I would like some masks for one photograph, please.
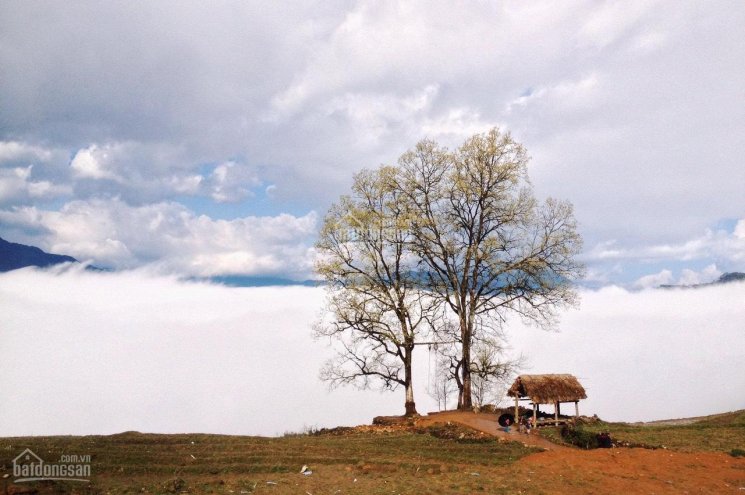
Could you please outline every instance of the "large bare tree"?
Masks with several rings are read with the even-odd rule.
[[[577,302],[573,282],[582,275],[582,266],[575,259],[582,246],[570,203],[549,199],[541,204],[534,197],[527,175],[527,156],[524,148],[507,134],[494,130],[473,136],[452,153],[429,140],[422,141],[413,149],[401,156],[396,176],[396,188],[405,199],[409,217],[414,219],[410,247],[420,261],[419,268],[433,297],[444,303],[456,316],[461,347],[458,408],[472,408],[472,346],[474,341],[487,335],[495,335],[509,314],[514,313],[543,327],[551,327],[555,322],[558,309]]]
[[[409,249],[411,242],[410,222],[395,181],[396,170],[390,167],[382,167],[377,170],[361,172],[355,176],[351,195],[343,197],[331,207],[326,217],[316,246],[320,256],[315,269],[326,280],[328,289],[327,312],[315,326],[315,335],[330,337],[340,349],[336,357],[325,364],[320,376],[334,385],[351,383],[365,388],[377,382],[384,388],[393,389],[403,385],[405,391],[405,411],[407,415],[416,414],[413,385],[412,360],[418,336],[427,331],[437,302],[418,287],[416,271],[417,261]]]

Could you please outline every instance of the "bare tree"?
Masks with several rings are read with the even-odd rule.
[[[435,367],[434,374],[430,375],[428,394],[437,402],[438,410],[442,411],[447,409],[448,402],[452,396],[458,389],[455,383],[454,376],[451,370],[451,363],[450,356],[442,355],[437,348],[435,351]]]
[[[397,188],[405,198],[409,216],[415,219],[411,241],[429,290],[457,316],[462,355],[457,363],[459,395],[458,408],[470,409],[472,405],[472,344],[479,336],[494,335],[511,312],[543,327],[551,327],[556,321],[557,309],[577,302],[572,282],[581,276],[582,266],[574,259],[582,247],[570,203],[550,199],[540,205],[534,197],[527,178],[527,156],[523,147],[496,128],[487,133],[473,136],[453,153],[428,140],[420,142],[415,148],[401,156],[396,176]]]
[[[471,363],[472,392],[476,405],[480,408],[487,404],[492,403],[496,405],[504,398],[511,378],[516,375],[523,364],[522,356],[515,359],[507,359],[503,348],[498,341],[492,338],[478,341],[474,346],[474,358]]]
[[[315,326],[315,335],[333,338],[340,349],[338,355],[325,364],[320,377],[333,385],[351,384],[366,388],[378,382],[385,390],[403,386],[405,390],[405,411],[407,415],[416,414],[412,370],[413,353],[418,336],[429,328],[429,319],[438,302],[420,289],[416,274],[416,260],[407,249],[411,241],[408,214],[392,179],[396,172],[388,166],[377,170],[360,172],[355,177],[351,196],[343,197],[328,211],[316,247],[320,255],[316,268],[328,284],[327,314]]]
[[[490,403],[498,404],[502,399],[511,379],[525,363],[522,355],[515,358],[509,358],[506,354],[505,338],[501,331],[497,331],[496,336],[488,334],[482,337],[479,332],[475,333],[472,345],[472,360],[470,364],[470,371],[472,379],[472,395],[476,406],[481,407]],[[439,384],[446,383],[455,390],[462,390],[462,374],[461,369],[464,365],[460,332],[457,323],[439,321],[435,338],[439,340],[438,345],[434,346],[438,356],[437,376],[433,382]]]

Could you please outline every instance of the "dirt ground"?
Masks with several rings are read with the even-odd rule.
[[[504,438],[547,449],[547,451],[529,456],[504,469],[520,481],[519,485],[532,488],[522,493],[579,494],[607,493],[678,494],[745,493],[745,459],[733,457],[723,453],[702,452],[698,453],[684,453],[661,449],[602,449],[586,451],[558,446],[536,436],[516,432],[506,433],[499,429],[493,416],[481,415],[465,412],[446,412],[422,418],[421,425],[445,421],[459,423]]]
[[[127,432],[115,435],[88,437],[37,437],[0,439],[0,474],[6,474],[14,456],[25,447],[49,457],[71,452],[88,453],[93,457],[91,485],[49,482],[11,484],[5,493],[49,495],[65,494],[204,493],[232,495],[251,494],[367,495],[422,494],[471,495],[475,493],[548,495],[619,494],[702,494],[735,493],[745,495],[745,458],[736,458],[724,452],[634,448],[597,449],[589,451],[556,445],[537,435],[501,431],[494,415],[444,411],[411,421],[400,418],[376,418],[376,424],[348,427],[275,438],[195,434],[164,435]],[[710,438],[723,430],[739,446],[740,425],[735,433],[713,427],[696,430]],[[301,474],[302,465],[308,465],[313,473]],[[520,442],[534,448],[528,449],[506,441]],[[499,438],[498,444],[486,439],[490,434]],[[731,421],[742,425],[740,412]]]

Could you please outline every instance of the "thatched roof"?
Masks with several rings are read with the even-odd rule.
[[[544,374],[540,375],[519,375],[506,394],[513,397],[528,398],[534,403],[539,404],[552,404],[556,402],[572,402],[587,398],[585,390],[575,376],[568,374]]]

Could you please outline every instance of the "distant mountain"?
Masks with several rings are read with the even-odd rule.
[[[257,287],[280,286],[297,286],[316,287],[320,282],[309,280],[297,281],[278,277],[258,276],[225,275],[227,276],[213,276],[206,279],[211,282],[233,287]]]
[[[733,272],[731,273],[726,273],[721,276],[717,281],[712,283],[720,284],[733,282],[745,281],[745,273],[737,272]]]
[[[696,288],[727,284],[729,283],[745,281],[745,273],[737,272],[732,272],[730,273],[725,273],[716,280],[708,283],[688,285],[662,285],[659,287],[665,289],[686,288]]]
[[[0,237],[0,272],[5,272],[29,266],[46,267],[62,263],[66,263],[71,262],[76,263],[79,261],[70,256],[53,254],[47,253],[36,247],[9,242]]]

